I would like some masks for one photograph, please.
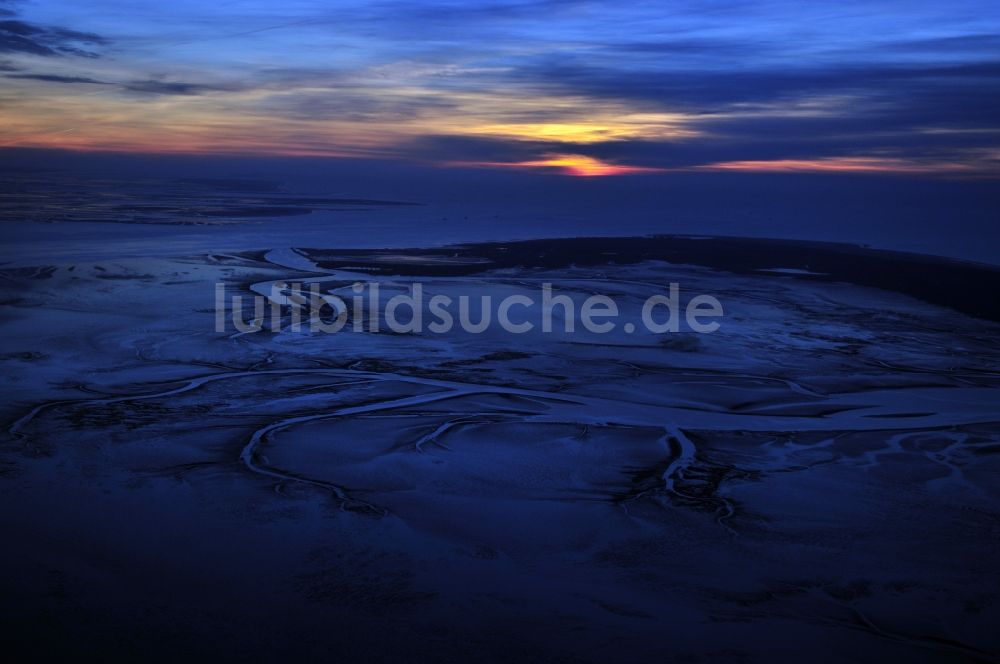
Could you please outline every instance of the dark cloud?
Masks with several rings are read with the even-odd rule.
[[[8,74],[5,78],[14,79],[34,80],[46,82],[73,84],[95,84],[106,85],[109,83],[86,77],[68,76],[45,74]]]
[[[952,90],[958,88],[971,91],[1000,82],[1000,60],[946,66],[920,66],[865,64],[851,64],[826,67],[767,69],[747,69],[734,62],[732,67],[723,70],[697,71],[674,70],[658,71],[636,71],[575,64],[571,62],[552,62],[526,66],[504,76],[513,84],[552,92],[645,102],[688,112],[715,111],[727,105],[783,102],[818,95],[870,94],[890,92],[905,95],[923,90]]]
[[[197,95],[219,90],[221,88],[206,85],[186,82],[166,81],[154,79],[131,81],[122,86],[125,91],[151,95]]]
[[[776,45],[765,42],[757,41],[729,39],[716,39],[680,37],[654,41],[637,41],[613,42],[601,45],[599,48],[613,53],[685,56],[694,56],[706,58],[717,58],[719,53],[740,53],[770,51],[775,49]]]
[[[818,143],[802,143],[794,141],[775,143],[762,138],[754,140],[749,139],[736,143],[729,139],[706,137],[693,141],[623,140],[596,143],[580,143],[564,141],[513,140],[498,138],[445,135],[427,135],[394,146],[394,152],[408,159],[441,163],[513,163],[536,160],[546,155],[557,154],[583,155],[610,162],[659,168],[682,168],[714,162],[751,159],[771,159],[804,157],[816,154],[816,150],[829,150],[831,146]]]
[[[20,53],[50,57],[72,55],[84,57],[97,57],[97,53],[87,49],[87,47],[106,45],[109,41],[99,35],[53,26],[45,26],[14,19],[0,20],[0,53]],[[2,16],[13,17],[16,13],[8,6],[0,6]]]
[[[419,161],[440,162],[460,162],[465,161],[510,163],[534,159],[541,154],[560,151],[581,153],[577,145],[568,143],[537,141],[513,141],[499,138],[446,135],[423,135],[393,146],[393,151],[402,157]]]
[[[155,79],[139,80],[121,84],[113,82],[100,80],[85,76],[74,76],[39,73],[11,73],[4,76],[9,79],[32,80],[44,82],[66,84],[85,84],[115,86],[124,91],[148,95],[197,95],[222,89],[218,87],[188,82],[166,81]],[[10,71],[20,71],[13,67]]]

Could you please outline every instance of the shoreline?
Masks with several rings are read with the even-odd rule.
[[[703,267],[742,274],[849,283],[903,294],[985,320],[1000,322],[1000,267],[958,259],[865,247],[853,244],[721,236],[653,235],[622,237],[588,237],[468,243],[408,249],[298,249],[323,269],[344,269],[396,276],[469,276],[493,270],[513,267],[556,269],[572,266],[627,265],[652,260]]]

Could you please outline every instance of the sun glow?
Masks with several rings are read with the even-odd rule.
[[[566,155],[549,155],[542,159],[517,162],[463,162],[455,165],[484,167],[489,168],[507,168],[537,170],[552,170],[561,174],[578,177],[595,177],[646,173],[663,172],[664,169],[608,163],[585,155],[564,154]]]

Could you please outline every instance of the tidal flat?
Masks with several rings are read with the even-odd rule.
[[[225,661],[297,656],[398,661],[760,661],[768,658],[871,661],[995,661],[1000,645],[1000,353],[993,268],[833,245],[667,236],[479,244],[408,250],[266,247],[255,250],[0,268],[6,434],[0,453],[4,576],[0,614],[11,649],[39,654],[97,653],[159,659],[213,655]],[[601,292],[630,312],[672,283],[719,298],[726,312],[713,334],[632,332],[508,334],[494,326],[479,334],[270,331],[248,334],[215,330],[214,284],[249,298],[276,283],[317,283],[330,293],[377,278],[384,300],[421,283],[428,294],[534,295],[543,282],[577,302]],[[966,278],[958,309],[942,306],[944,288],[959,289]],[[924,274],[928,288],[914,290],[906,274]],[[834,265],[855,265],[855,273],[830,273]]]

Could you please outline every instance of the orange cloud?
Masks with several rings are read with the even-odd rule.
[[[880,173],[927,174],[972,173],[980,170],[973,164],[954,162],[938,162],[876,157],[825,157],[827,158],[801,159],[756,160],[720,162],[697,167],[698,170],[751,172],[811,172],[834,173]]]

